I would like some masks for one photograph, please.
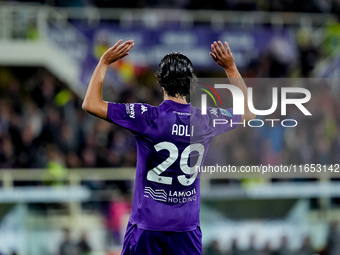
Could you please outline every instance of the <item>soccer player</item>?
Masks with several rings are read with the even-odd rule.
[[[195,78],[191,61],[184,55],[180,53],[170,53],[164,56],[159,65],[158,76],[158,81],[163,90],[164,100],[159,106],[138,103],[124,104],[102,101],[102,84],[107,70],[110,64],[128,55],[129,50],[134,46],[134,42],[130,40],[123,42],[119,40],[115,45],[106,51],[100,59],[91,79],[82,107],[86,112],[130,130],[135,136],[137,144],[137,161],[135,186],[132,211],[125,235],[122,254],[175,255],[202,254],[202,238],[199,219],[200,201],[200,190],[197,166],[201,166],[212,138],[217,135],[236,127],[230,125],[231,120],[235,123],[255,118],[247,106],[247,89],[236,67],[234,60],[227,43],[215,42],[211,45],[212,52],[210,54],[214,61],[224,69],[231,82],[243,91],[245,98],[245,115],[233,115],[233,109],[224,110],[216,108],[208,108],[206,115],[202,115],[201,110],[186,102],[186,98],[189,94]],[[216,118],[228,120],[228,124],[213,126],[212,121]]]

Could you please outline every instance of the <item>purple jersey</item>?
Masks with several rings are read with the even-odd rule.
[[[133,205],[130,220],[130,224],[137,224],[138,228],[157,231],[174,231],[178,232],[195,230],[199,224],[200,192],[198,174],[195,170],[197,166],[201,166],[210,144],[211,139],[215,136],[236,127],[236,123],[241,121],[241,115],[233,115],[232,109],[208,108],[206,115],[202,115],[200,109],[187,104],[182,104],[169,100],[165,100],[157,107],[139,103],[129,104],[108,103],[107,120],[128,129],[136,136],[137,146],[137,164]],[[217,118],[221,124],[216,124]]]

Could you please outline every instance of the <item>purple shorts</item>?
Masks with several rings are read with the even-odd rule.
[[[202,235],[200,227],[193,231],[181,232],[154,231],[139,229],[136,225],[132,225],[129,221],[124,239],[123,249],[121,255],[190,255],[202,255]]]

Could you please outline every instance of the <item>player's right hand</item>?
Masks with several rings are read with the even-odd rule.
[[[106,65],[110,65],[111,63],[115,62],[120,59],[128,55],[129,55],[128,52],[134,45],[134,41],[132,40],[128,40],[123,43],[121,42],[124,40],[119,40],[119,41],[105,52],[102,56],[100,60],[101,61]]]
[[[211,46],[212,52],[209,53],[215,62],[226,70],[228,70],[236,67],[235,64],[233,56],[230,50],[229,46],[227,42],[224,42],[224,46],[220,40],[217,44],[216,40]]]

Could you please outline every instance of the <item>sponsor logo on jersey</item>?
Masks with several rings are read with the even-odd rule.
[[[232,117],[232,115],[229,111],[225,109],[219,108],[222,115],[223,115],[227,116]]]
[[[209,110],[211,111],[210,112],[211,114],[216,116],[217,117],[218,117],[218,113],[217,108],[213,108]]]
[[[154,190],[150,187],[145,187],[144,192],[144,197],[150,197],[155,200],[157,201],[166,202],[167,200],[167,193],[162,189],[156,189]]]
[[[180,115],[186,115],[190,116],[192,114],[190,113],[183,112],[173,111],[173,113]]]
[[[142,104],[141,107],[141,112],[142,110],[141,114],[142,114],[148,110],[148,108]]]
[[[135,118],[135,108],[134,110],[135,105],[133,104],[129,104],[129,111],[128,116],[131,118]]]
[[[154,190],[150,187],[145,187],[144,192],[144,197],[151,198],[157,201],[171,203],[185,203],[195,201],[197,200],[196,190],[195,188],[186,191],[170,190],[168,194],[165,190],[161,189],[156,189]]]

